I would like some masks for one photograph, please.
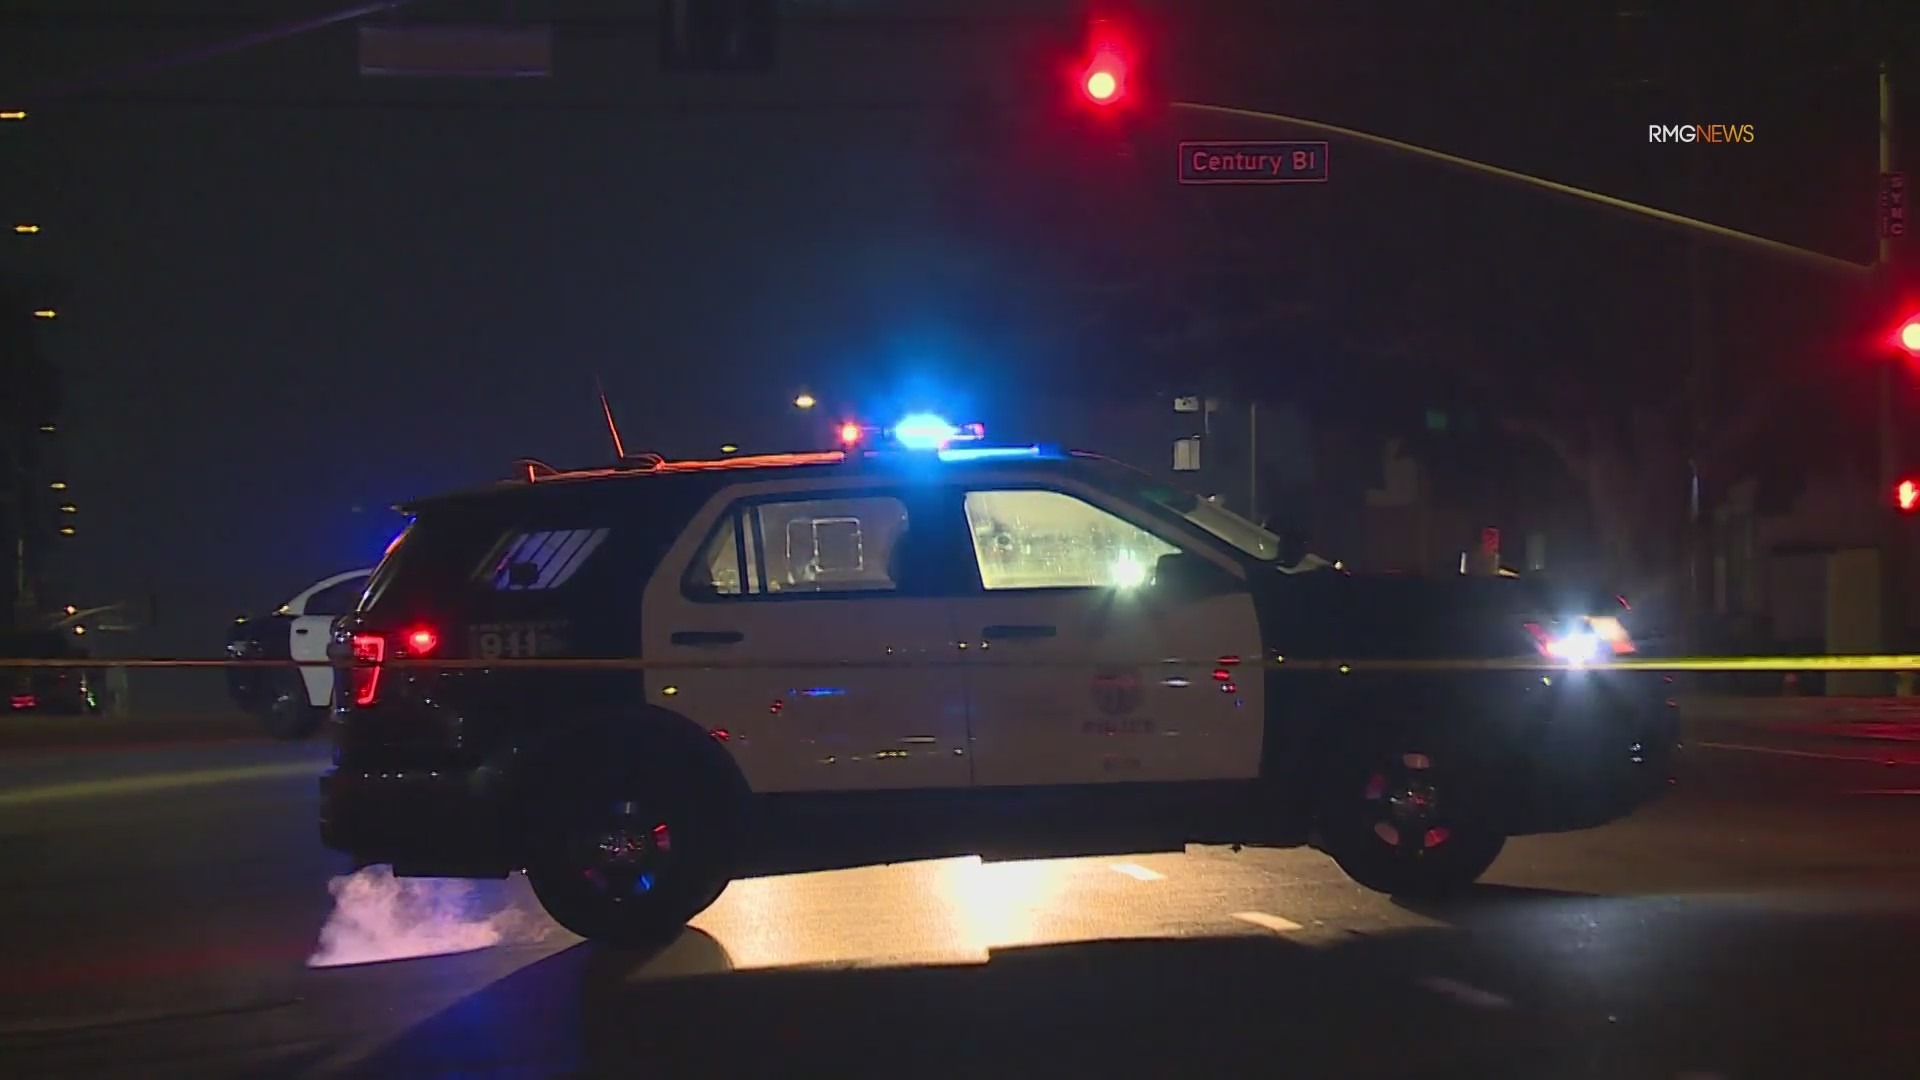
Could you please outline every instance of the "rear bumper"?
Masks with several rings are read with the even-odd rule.
[[[397,872],[436,876],[499,877],[514,868],[511,847],[506,841],[503,787],[499,774],[487,769],[377,771],[336,768],[319,777],[319,827],[323,845],[350,855],[360,864],[390,864]]]

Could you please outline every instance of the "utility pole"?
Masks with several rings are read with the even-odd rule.
[[[1257,401],[1249,401],[1249,427],[1248,431],[1249,453],[1249,470],[1248,479],[1249,487],[1248,518],[1256,524],[1260,524],[1260,513],[1258,487]]]
[[[1902,549],[1899,515],[1893,504],[1893,491],[1901,464],[1901,449],[1895,414],[1896,369],[1904,363],[1890,348],[1878,349],[1877,441],[1879,463],[1875,498],[1881,523],[1880,583],[1882,646],[1889,649],[1905,647],[1908,605],[1905,590],[1908,574],[1906,553]],[[1878,170],[1882,178],[1895,171],[1891,81],[1888,62],[1883,59],[1878,66]],[[1881,227],[1879,233],[1875,265],[1875,297],[1892,298],[1897,297],[1892,229]],[[1902,671],[1894,677],[1894,693],[1904,696],[1912,692],[1912,674]]]
[[[1703,484],[1698,455],[1710,424],[1709,411],[1714,380],[1714,359],[1703,239],[1699,233],[1690,233],[1687,242],[1688,285],[1692,358],[1687,422],[1689,429],[1688,507],[1685,550],[1687,565],[1682,646],[1691,654],[1702,650],[1703,612],[1709,608],[1703,597],[1701,565],[1708,549]],[[1689,195],[1693,206],[1702,205],[1705,194],[1705,154],[1693,154],[1689,162]],[[1704,115],[1697,90],[1691,95],[1694,115]]]
[[[1894,420],[1894,358],[1882,354],[1879,366],[1877,423],[1879,467],[1877,498],[1884,502],[1896,481],[1899,453]],[[1888,65],[1883,59],[1878,68],[1878,169],[1882,176],[1894,172],[1892,95]],[[1892,239],[1883,228],[1879,236],[1875,270],[1878,296],[1893,296]]]

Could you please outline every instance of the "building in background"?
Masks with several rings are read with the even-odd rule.
[[[61,471],[60,432],[62,389],[59,373],[43,347],[44,327],[58,317],[46,290],[23,280],[0,281],[0,385],[6,388],[0,396],[0,567],[0,607],[9,625],[24,629],[41,627],[60,600],[52,595],[59,569],[58,546],[77,534],[77,505]]]
[[[36,152],[32,134],[36,126],[24,110],[0,110],[0,338],[0,627],[39,629],[53,625],[67,598],[55,595],[61,546],[77,534],[78,507],[64,475],[60,443],[64,386],[50,350],[61,313],[56,289],[45,258],[49,232],[35,211],[39,199],[28,178],[39,175],[31,164]]]

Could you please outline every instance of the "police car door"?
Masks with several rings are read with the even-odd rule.
[[[315,584],[289,602],[283,610],[290,616],[289,658],[304,665],[300,670],[310,706],[323,707],[330,703],[334,682],[334,669],[325,665],[332,621],[353,610],[365,589],[371,570],[361,569],[333,576]]]
[[[675,666],[647,674],[648,699],[723,736],[753,789],[762,792],[959,787],[969,784],[964,683],[948,601],[914,569],[910,553],[921,518],[914,490],[850,478],[738,484],[708,504],[648,585],[643,616],[645,657]]]
[[[1028,785],[1256,778],[1263,735],[1259,628],[1242,569],[1185,531],[1066,478],[1045,482],[968,483],[964,495],[964,513],[979,576],[977,591],[955,603],[961,630],[969,639],[970,720],[976,785]],[[1174,555],[1220,588],[1184,590],[1154,580],[1164,557]]]

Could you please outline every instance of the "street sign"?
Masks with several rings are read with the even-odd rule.
[[[1179,158],[1178,175],[1180,184],[1276,184],[1325,182],[1328,178],[1328,143],[1324,141],[1310,142],[1249,142],[1243,141],[1209,142],[1182,141],[1178,145]]]
[[[1906,191],[1906,178],[1904,173],[1882,173],[1880,179],[1880,237],[1885,238],[1902,238],[1905,232],[1907,208]]]

